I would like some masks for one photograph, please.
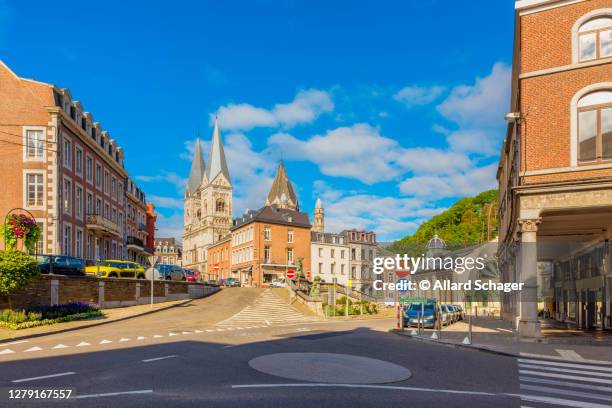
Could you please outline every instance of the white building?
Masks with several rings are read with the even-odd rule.
[[[232,225],[232,186],[225,157],[217,120],[216,119],[207,163],[203,160],[199,139],[197,140],[189,179],[185,190],[184,203],[183,263],[185,267],[199,270],[205,277],[207,273],[207,248],[227,235]]]
[[[347,286],[350,278],[349,265],[349,248],[345,236],[338,234],[311,231],[311,260],[312,280],[318,275],[323,282],[331,283],[335,278],[339,284]]]

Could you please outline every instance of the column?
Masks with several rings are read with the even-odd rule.
[[[534,218],[532,219],[519,219],[518,222],[520,229],[521,236],[520,261],[520,282],[524,283],[523,289],[520,293],[520,316],[518,324],[518,332],[520,336],[525,337],[537,338],[541,336],[540,323],[538,319],[537,300],[537,227],[541,220],[540,218]]]

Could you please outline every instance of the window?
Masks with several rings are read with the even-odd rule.
[[[86,180],[91,183],[93,180],[93,161],[91,157],[87,156],[86,159],[85,172],[86,170]]]
[[[26,159],[31,160],[37,160],[43,158],[44,148],[44,136],[43,130],[37,130],[27,129],[26,132],[25,149],[26,147]]]
[[[264,249],[264,262],[266,263],[270,263],[271,258],[270,255],[270,246],[265,246]]]
[[[288,233],[287,238],[287,242],[289,243],[293,243],[293,239],[294,233],[292,230],[288,230],[287,235]]]
[[[76,186],[75,191],[75,214],[77,218],[82,218],[83,212],[83,191],[82,187],[78,186]]]
[[[64,166],[68,168],[72,168],[72,159],[71,142],[69,139],[65,138],[64,137],[63,154],[64,161]]]
[[[267,227],[267,225],[264,229],[264,240],[269,241],[271,240],[271,231],[270,227]]]
[[[101,174],[102,170],[100,165],[98,164],[96,164],[95,171],[95,183],[98,188],[102,187],[101,186]]]
[[[340,258],[343,259],[345,258],[345,250],[341,250],[340,253]]]
[[[292,263],[293,265],[293,248],[287,248],[287,264],[291,265]]]
[[[330,272],[331,274],[335,274],[335,265],[336,264],[332,263],[330,265]]]
[[[83,231],[79,229],[76,230],[75,249],[75,256],[80,258],[83,257]]]
[[[111,195],[113,199],[116,199],[117,194],[116,190],[117,184],[116,178],[112,176],[111,181]]]
[[[216,207],[215,205],[216,212],[224,212],[225,210],[225,204],[223,200],[221,199],[220,199],[216,201]]]
[[[72,227],[69,225],[64,225],[63,236],[63,242],[62,255],[69,256],[73,255],[72,254]]]
[[[335,254],[335,250],[334,249],[330,249],[330,257],[333,258],[334,258]]]
[[[77,146],[75,148],[75,169],[76,173],[82,175],[83,159],[83,151],[81,147]]]
[[[65,213],[71,213],[72,203],[72,184],[70,180],[64,180],[63,199],[63,208]]]
[[[104,182],[103,191],[108,194],[109,193],[110,183],[110,175],[108,171],[105,171],[104,174]]]
[[[86,214],[91,215],[89,214],[93,214],[93,194],[89,192],[87,192],[86,207]]]
[[[321,257],[323,256],[323,248],[318,248],[318,256]]]
[[[318,263],[318,273],[321,274],[323,273],[323,263]]]
[[[612,16],[607,16],[590,20],[583,24],[578,31],[578,57],[579,61],[588,61],[612,56]]]
[[[44,248],[44,241],[45,237],[44,230],[44,224],[40,222],[37,222],[38,227],[40,228],[41,234],[36,244],[36,254],[41,254],[45,253]]]
[[[346,265],[342,264],[340,266],[341,275],[344,275],[345,273],[344,268],[345,270],[345,266]]]
[[[28,207],[36,207],[44,205],[43,201],[44,195],[43,174],[26,174],[26,188],[27,194],[26,199],[26,203]]]
[[[103,215],[101,213],[102,200],[99,198],[97,198],[96,201],[96,207],[95,214],[99,216],[99,215]]]
[[[605,160],[612,160],[612,90],[606,91],[591,92],[579,100],[577,105],[578,113],[578,162],[581,163]]]

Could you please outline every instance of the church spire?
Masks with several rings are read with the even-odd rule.
[[[265,205],[276,205],[281,208],[288,208],[294,210],[299,211],[299,204],[291,182],[288,177],[283,162],[281,161],[277,170],[276,175],[266,201]]]
[[[207,167],[206,168],[206,176],[209,182],[212,182],[219,173],[223,174],[229,183],[231,184],[230,178],[223,147],[219,130],[218,117],[216,117],[210,148]]]
[[[189,177],[187,185],[187,189],[189,193],[193,193],[199,188],[202,183],[204,177],[204,173],[206,166],[202,154],[201,150],[201,146],[199,138],[197,138],[196,141],[195,149]]]

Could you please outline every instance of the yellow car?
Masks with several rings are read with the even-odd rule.
[[[135,262],[116,260],[107,260],[105,261],[101,261],[99,265],[87,266],[85,269],[86,274],[106,278],[130,278],[145,279],[145,270],[141,265]]]

